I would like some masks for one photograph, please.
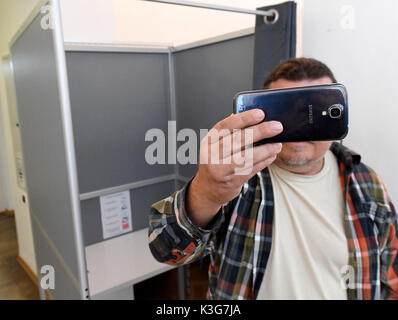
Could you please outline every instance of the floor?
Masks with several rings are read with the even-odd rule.
[[[38,289],[26,273],[17,262],[18,250],[15,222],[14,216],[0,214],[0,300],[38,300],[39,296]],[[178,274],[177,269],[172,270],[142,282],[134,286],[135,299],[140,300],[178,300],[178,288],[177,284]],[[205,299],[208,283],[208,258],[192,264],[187,267],[190,275],[186,292],[186,300],[192,300]]]
[[[16,233],[15,221],[14,216],[11,216],[0,214],[0,300],[39,300],[39,295],[37,287],[18,263],[16,259],[18,255],[18,247]]]

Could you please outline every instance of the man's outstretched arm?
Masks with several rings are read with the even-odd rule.
[[[171,196],[153,205],[151,209],[149,231],[149,244],[152,254],[158,261],[174,265],[192,262],[198,258],[208,253],[210,239],[219,229],[223,221],[226,210],[232,210],[230,202],[240,194],[243,184],[274,161],[277,155],[281,150],[281,144],[268,144],[252,147],[252,143],[280,134],[283,129],[280,123],[274,121],[263,122],[265,115],[263,111],[254,109],[240,114],[232,115],[216,124],[201,143],[199,159],[199,169],[193,180],[182,189]],[[248,168],[240,163],[241,158],[244,164],[251,164]],[[237,135],[237,128],[241,135]],[[252,139],[245,139],[248,135]]]

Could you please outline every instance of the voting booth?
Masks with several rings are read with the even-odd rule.
[[[196,169],[196,164],[149,164],[144,155],[150,143],[145,139],[147,131],[156,128],[170,135],[170,123],[175,123],[176,131],[189,127],[199,134],[200,129],[210,129],[215,123],[231,114],[233,96],[240,91],[260,88],[265,75],[282,60],[295,56],[295,4],[291,2],[260,8],[252,14],[256,22],[256,27],[177,47],[158,45],[103,43],[65,43],[63,38],[59,1],[42,1],[10,43],[26,177],[39,277],[43,266],[53,266],[55,273],[55,287],[48,290],[52,299],[71,299],[134,298],[133,285],[172,268],[156,261],[150,254],[147,237],[149,211],[151,204],[170,195],[192,178]],[[52,6],[52,28],[43,28],[43,14],[41,9],[48,4]],[[178,145],[175,139],[167,140],[166,151],[171,143]]]

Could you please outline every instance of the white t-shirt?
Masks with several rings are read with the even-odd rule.
[[[342,276],[341,269],[348,264],[348,246],[344,228],[344,199],[340,181],[337,161],[332,152],[328,151],[325,155],[324,165],[321,171],[314,175],[305,175],[295,174],[280,168],[273,164],[269,167],[274,191],[274,213],[272,246],[265,274],[258,295],[258,299],[347,299],[346,291],[341,282]]]

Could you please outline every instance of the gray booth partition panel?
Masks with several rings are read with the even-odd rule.
[[[147,227],[149,210],[151,204],[170,195],[195,173],[197,165],[147,165],[144,152],[150,143],[145,141],[145,134],[149,129],[158,128],[167,134],[169,120],[173,119],[175,111],[177,119],[177,130],[188,128],[193,129],[199,138],[200,129],[210,129],[216,122],[232,113],[232,97],[239,91],[251,89],[253,76],[254,38],[253,29],[241,31],[216,42],[193,44],[188,48],[174,48],[171,53],[144,52],[110,52],[113,48],[107,47],[108,52],[93,51],[98,49],[87,49],[82,52],[80,47],[67,46],[66,58],[67,62],[79,181],[84,239],[85,246],[103,241],[99,196],[130,189],[131,199],[133,232]]]
[[[80,235],[78,199],[79,195],[74,183],[73,162],[70,157],[73,152],[73,142],[70,138],[71,129],[68,115],[67,88],[63,87],[63,72],[65,72],[63,48],[63,41],[60,31],[60,20],[58,2],[53,3],[54,13],[54,30],[44,30],[41,25],[42,17],[38,6],[25,26],[10,44],[23,149],[26,172],[26,177],[36,256],[39,278],[42,266],[52,266],[54,271],[55,288],[49,287],[51,297],[55,299],[83,299],[88,297],[88,291],[84,255]]]
[[[145,135],[148,130],[158,128],[167,134],[167,124],[171,117],[169,73],[169,52],[162,53],[148,52],[114,52],[72,51],[66,53],[70,91],[72,115],[75,136],[76,158],[81,196],[81,206],[85,246],[105,240],[102,233],[100,202],[100,196],[130,189],[131,195],[132,223],[133,231],[148,227],[148,213],[151,204],[171,194],[175,188],[175,166],[160,164],[150,165],[146,162],[145,152],[150,142],[145,142]]]
[[[256,9],[261,10],[277,10],[278,16],[274,23],[264,23],[264,19],[258,15],[256,18],[255,41],[255,46],[253,82],[252,88],[255,90],[263,88],[264,81],[267,75],[282,61],[296,56],[296,3],[292,1],[288,1],[277,5],[267,6]]]
[[[210,129],[220,120],[230,115],[233,111],[233,96],[240,91],[251,89],[253,76],[254,35],[252,34],[202,46],[174,52],[174,64],[178,129],[191,128],[200,137],[200,129]],[[189,164],[187,165],[178,165],[179,178],[185,180],[192,177],[195,173],[197,166]]]
[[[257,8],[264,11],[274,9],[278,10],[278,19],[273,23],[265,24],[263,16],[256,16],[256,30],[243,30],[236,35],[217,42],[179,50],[174,50],[173,59],[174,63],[176,104],[178,129],[190,128],[194,130],[199,138],[199,129],[211,129],[217,122],[230,115],[233,111],[233,97],[237,92],[255,89],[261,89],[266,76],[282,61],[294,57],[296,53],[296,3],[289,1],[282,4]],[[197,166],[189,164],[187,165],[178,165],[178,181],[179,187],[196,173]]]

